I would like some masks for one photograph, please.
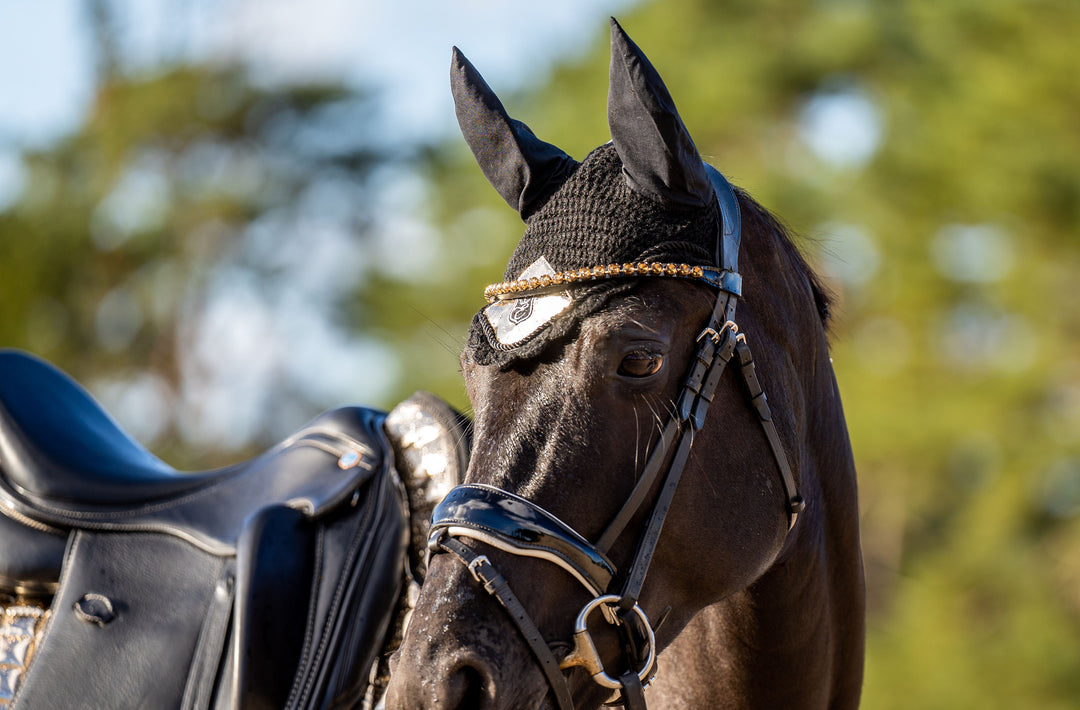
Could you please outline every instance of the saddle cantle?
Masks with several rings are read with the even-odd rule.
[[[204,473],[178,473],[127,435],[77,383],[44,361],[18,351],[0,350],[0,606],[6,596],[15,609],[27,597],[52,601],[39,623],[36,650],[18,659],[0,646],[0,705],[27,708],[87,707],[276,708],[338,707],[356,704],[363,693],[397,604],[403,579],[409,530],[407,500],[383,426],[387,415],[367,408],[345,407],[324,413],[277,446],[250,461]]]

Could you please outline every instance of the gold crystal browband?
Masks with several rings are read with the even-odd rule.
[[[639,262],[590,267],[531,277],[489,285],[485,288],[484,297],[489,302],[510,298],[518,298],[539,290],[552,290],[585,282],[618,277],[655,276],[691,279],[703,281],[714,287],[730,292],[737,296],[741,295],[741,276],[733,271],[684,264]]]

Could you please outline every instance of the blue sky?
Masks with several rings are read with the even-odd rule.
[[[476,0],[445,3],[428,0],[164,0],[111,0],[121,56],[126,67],[141,72],[175,61],[237,60],[247,63],[264,82],[302,82],[328,78],[382,91],[379,101],[386,139],[409,142],[450,135],[456,127],[447,79],[450,47],[456,44],[482,68],[487,79],[503,93],[543,78],[552,63],[579,55],[606,33],[606,17],[632,6],[638,0],[550,0],[542,4]],[[43,147],[78,127],[92,99],[95,60],[86,4],[75,0],[0,0],[0,209],[14,201],[22,185],[19,147]]]
[[[2,0],[0,4],[0,145],[14,141],[39,144],[75,127],[90,95],[92,75],[87,38],[82,30],[77,5],[73,0],[43,0],[39,2],[21,2]]]
[[[453,116],[447,86],[449,48],[456,43],[483,69],[489,81],[505,90],[542,75],[554,60],[579,54],[606,31],[605,17],[633,4],[634,0],[549,0],[543,3],[511,3],[494,0],[464,0],[456,2],[361,0],[182,0],[162,1],[114,0],[122,54],[129,66],[148,68],[176,58],[238,58],[251,63],[264,79],[301,81],[324,77],[341,78],[353,84],[386,87],[385,107],[390,123],[409,136],[445,130]],[[0,148],[17,144],[41,145],[76,127],[90,99],[93,76],[93,57],[85,6],[76,0],[0,0]]]

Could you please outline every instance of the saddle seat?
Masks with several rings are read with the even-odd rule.
[[[157,458],[126,433],[77,382],[47,362],[20,351],[0,349],[0,460],[7,480],[25,494],[51,500],[77,504],[125,506],[180,495],[232,474],[237,466],[201,473],[181,473]]]
[[[47,529],[154,530],[181,537],[214,554],[231,554],[246,517],[268,505],[285,505],[314,517],[347,501],[378,471],[390,464],[389,446],[381,427],[385,414],[361,407],[344,407],[323,413],[289,438],[253,459],[220,469],[194,473],[179,472],[158,459],[126,433],[79,384],[47,362],[18,350],[0,350],[0,504],[11,517],[28,519]]]

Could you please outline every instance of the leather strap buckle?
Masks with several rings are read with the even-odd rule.
[[[715,346],[719,346],[723,339],[725,331],[729,331],[733,334],[735,334],[737,339],[741,338],[745,339],[745,336],[739,333],[739,327],[734,321],[729,320],[724,323],[719,332],[709,325],[697,336],[695,342],[700,342],[707,338],[711,340]]]
[[[706,327],[698,336],[694,342],[700,342],[705,339],[708,338],[718,345],[720,341],[720,336],[718,332],[711,327]]]
[[[491,566],[490,560],[484,555],[479,555],[468,562],[467,567],[468,570],[474,579],[479,583],[484,584],[487,580],[482,578],[478,570],[481,565],[486,565]]]

